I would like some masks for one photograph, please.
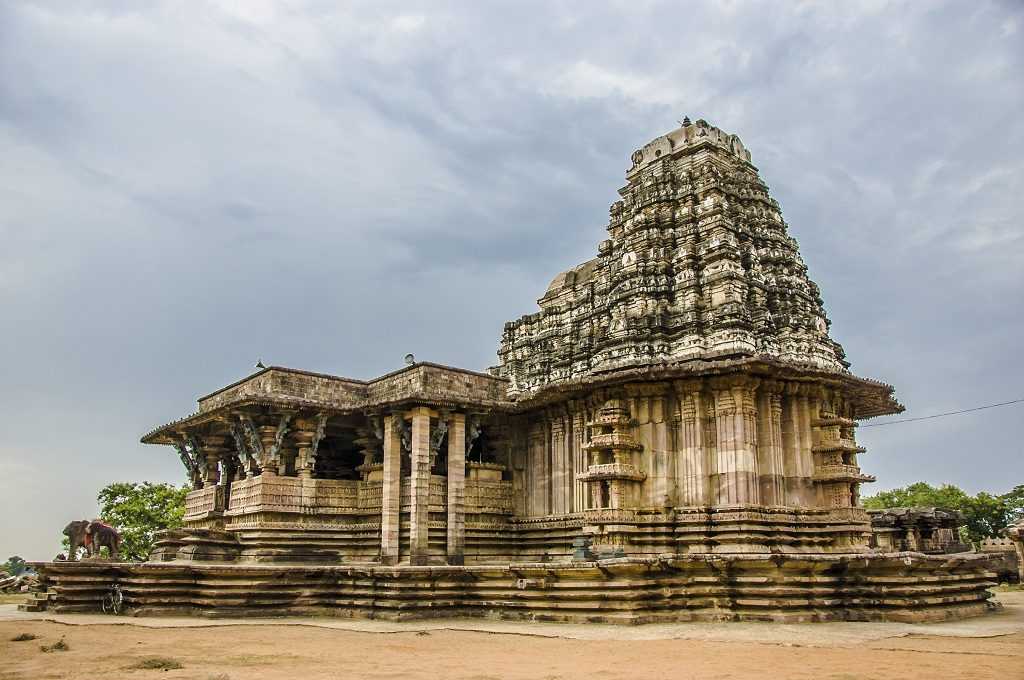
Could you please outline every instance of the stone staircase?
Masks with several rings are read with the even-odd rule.
[[[18,610],[25,612],[39,612],[46,611],[49,603],[57,594],[53,591],[45,591],[41,592],[27,593],[28,598],[26,602],[18,605]]]

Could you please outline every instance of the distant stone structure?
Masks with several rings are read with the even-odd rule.
[[[1006,529],[1005,534],[1013,544],[1017,556],[1018,574],[1018,581],[1024,584],[1024,518]]]
[[[964,515],[958,511],[932,507],[898,507],[879,510],[868,510],[872,529],[871,547],[885,551],[913,551],[931,554],[959,553],[971,550],[971,546],[963,542],[959,536],[959,528],[964,522]]]
[[[208,615],[308,613],[386,617],[471,615],[574,621],[638,622],[692,620],[936,620],[986,611],[992,574],[985,556],[872,551],[870,517],[859,504],[860,485],[874,480],[860,470],[855,430],[860,419],[901,412],[890,385],[852,375],[794,240],[739,138],[705,122],[689,122],[637,150],[595,258],[557,275],[539,301],[540,310],[506,324],[499,348],[500,365],[485,373],[420,362],[369,382],[273,366],[201,398],[197,412],[146,434],[142,442],[175,446],[192,482],[183,529],[164,533],[148,563],[103,566],[59,562],[40,566],[58,593],[55,610],[93,609],[112,581],[122,582],[126,605],[142,612],[191,611]]]
[[[998,580],[1015,583],[1021,582],[1022,572],[1020,565],[1021,561],[1013,539],[1009,538],[990,538],[981,540],[978,548],[979,552],[986,554],[992,559],[992,571],[997,575]]]

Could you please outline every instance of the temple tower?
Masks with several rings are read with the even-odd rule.
[[[823,302],[780,211],[739,138],[705,122],[684,120],[682,126],[635,150],[617,201],[610,206],[606,238],[598,244],[596,257],[556,276],[538,302],[539,311],[505,324],[495,375],[509,379],[509,395],[521,410],[534,413],[526,470],[542,472],[541,481],[575,478],[585,492],[580,504],[586,531],[618,547],[653,552],[662,550],[768,552],[856,551],[866,549],[870,523],[859,505],[860,484],[875,480],[859,470],[854,430],[856,419],[901,411],[890,386],[851,375],[843,348],[831,338]],[[545,433],[564,429],[545,416],[566,398],[587,406],[581,416],[587,424],[576,455],[551,456]],[[527,507],[533,517],[558,514],[551,505],[536,501]],[[689,527],[669,539],[660,527],[682,523]],[[549,490],[533,488],[530,493],[542,501]],[[558,469],[558,460],[574,461],[572,470]],[[788,526],[782,531],[778,516],[785,515]]]

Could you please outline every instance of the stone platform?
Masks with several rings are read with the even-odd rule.
[[[112,583],[121,584],[128,613],[139,615],[193,615],[211,617],[314,615],[392,620],[463,617],[577,623],[661,623],[695,621],[774,621],[778,622],[851,621],[933,622],[979,615],[998,606],[990,601],[994,578],[986,556],[969,553],[937,556],[917,553],[890,553],[856,556],[754,556],[728,555],[651,558],[622,558],[589,562],[533,563],[465,566],[295,565],[256,565],[185,562],[139,563],[63,562],[34,564],[52,592],[51,612],[94,612]]]

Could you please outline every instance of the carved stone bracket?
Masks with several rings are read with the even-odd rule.
[[[180,442],[175,442],[174,445],[185,468],[190,482],[195,489],[201,487],[202,474],[198,461],[189,450],[187,442],[184,436]]]
[[[294,414],[288,413],[280,418],[277,428],[274,441],[269,454],[269,460],[276,464],[280,464],[280,452],[289,429],[289,426]]]
[[[239,458],[246,471],[250,470],[251,463],[257,460],[257,456],[250,450],[250,446],[246,441],[244,426],[240,423],[231,423],[230,427],[230,431],[235,443]]]
[[[411,445],[412,429],[411,422],[400,416],[396,420],[399,427],[399,433],[400,435],[402,454],[411,454]]]
[[[476,441],[482,435],[482,427],[479,416],[474,415],[470,415],[466,421],[465,447],[467,455],[471,451]]]
[[[439,418],[437,425],[432,430],[429,444],[431,457],[436,456],[441,445],[448,430],[448,421],[443,418]]]
[[[311,443],[311,454],[313,461],[315,461],[319,445],[325,436],[327,422],[329,415],[325,413],[318,413],[317,418],[317,423],[315,433]]]
[[[256,426],[251,416],[241,413],[238,417],[246,439],[248,440],[250,454],[257,462],[262,461],[264,452],[262,443],[259,436]]]

